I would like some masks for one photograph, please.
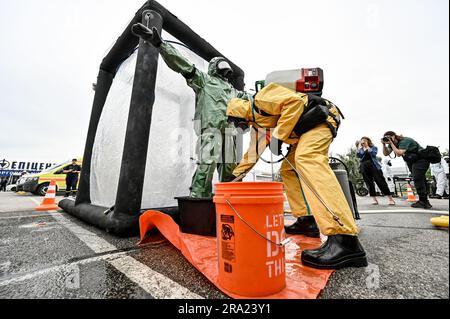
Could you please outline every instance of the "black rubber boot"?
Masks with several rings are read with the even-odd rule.
[[[329,236],[327,243],[317,250],[309,250],[303,251],[301,258],[303,265],[313,268],[320,269],[340,269],[350,267],[367,267],[368,265],[366,254],[362,246],[361,245],[357,236],[343,235],[335,235],[333,236]]]
[[[293,225],[289,226],[285,226],[285,230],[287,234],[304,235],[308,237],[316,238],[320,238],[320,232],[316,222],[313,216],[302,216],[304,217],[299,217],[297,220]]]
[[[412,208],[427,209],[432,209],[433,207],[429,201],[427,199],[426,201],[422,200],[411,205]]]

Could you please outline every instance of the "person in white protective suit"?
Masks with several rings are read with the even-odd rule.
[[[395,192],[395,186],[394,175],[392,172],[392,163],[390,159],[384,159],[382,163],[382,171],[385,178],[387,182],[389,188],[392,194],[396,195]]]
[[[443,158],[441,162],[436,164],[431,164],[431,172],[434,177],[435,177],[437,186],[436,194],[436,198],[440,199],[444,199],[442,198],[448,199],[450,191],[449,190],[449,178],[448,180],[449,173],[449,166],[445,158]],[[444,191],[446,194],[445,198],[444,196]]]

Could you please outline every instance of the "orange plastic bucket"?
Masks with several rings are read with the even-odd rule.
[[[216,185],[216,194],[214,198],[217,214],[217,234],[219,273],[218,283],[225,289],[232,293],[248,297],[261,297],[271,295],[282,291],[286,286],[285,263],[285,250],[282,244],[285,240],[284,221],[284,196],[282,183],[255,182],[257,183],[221,183]]]

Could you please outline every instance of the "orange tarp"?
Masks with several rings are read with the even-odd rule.
[[[218,269],[217,246],[215,238],[199,236],[182,233],[177,225],[170,216],[157,211],[148,211],[140,217],[140,223],[141,241],[146,236],[147,232],[155,228],[183,254],[186,259],[220,290],[231,298],[238,299],[248,299],[244,296],[239,296],[229,292],[222,288],[218,283]],[[317,270],[303,266],[300,260],[302,250],[309,249],[314,249],[320,246],[320,240],[309,238],[302,236],[291,236],[292,241],[286,248],[286,279],[287,285],[285,289],[279,293],[259,299],[316,299],[320,293],[325,287],[333,271],[329,270]]]

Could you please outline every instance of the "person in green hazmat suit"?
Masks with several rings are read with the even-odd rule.
[[[212,198],[212,183],[214,172],[217,167],[220,182],[228,182],[234,179],[233,171],[236,167],[236,140],[234,127],[228,124],[226,112],[228,102],[234,98],[248,99],[246,93],[236,90],[228,80],[233,71],[226,59],[222,57],[213,58],[209,65],[208,73],[204,73],[184,57],[170,44],[164,41],[156,28],[151,29],[139,23],[132,26],[132,33],[156,47],[169,68],[183,76],[196,95],[195,126],[196,134],[200,137],[197,145],[198,166],[191,185],[191,198]]]

